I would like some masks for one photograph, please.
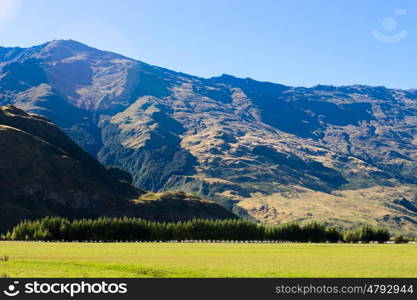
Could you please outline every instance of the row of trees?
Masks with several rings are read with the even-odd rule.
[[[389,239],[390,235],[387,230],[365,226],[359,229],[342,233],[335,228],[314,222],[302,225],[292,222],[274,226],[267,226],[243,220],[202,220],[198,219],[190,221],[169,223],[157,222],[135,218],[106,218],[73,220],[57,217],[48,217],[32,221],[24,221],[15,226],[12,231],[0,237],[6,240],[66,241],[173,241],[199,240],[212,241],[282,241],[305,242],[335,242],[342,241],[351,242],[365,241],[363,242],[376,241],[383,242]]]

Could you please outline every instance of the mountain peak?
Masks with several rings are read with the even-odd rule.
[[[231,84],[237,84],[240,82],[245,82],[250,79],[248,78],[240,78],[229,74],[223,73],[222,75],[209,78],[209,80],[220,83]]]
[[[34,50],[40,51],[34,55],[40,58],[49,58],[55,60],[60,60],[71,57],[80,55],[81,54],[89,54],[97,52],[103,52],[99,50],[88,46],[82,43],[70,39],[68,40],[54,40],[46,43],[34,48]]]
[[[44,48],[48,48],[67,47],[77,50],[81,50],[94,49],[94,48],[87,46],[87,45],[77,41],[70,39],[59,39],[57,40],[53,40],[48,42],[44,44]]]

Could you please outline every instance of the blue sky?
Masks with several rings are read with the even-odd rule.
[[[296,86],[310,86],[319,84],[347,85],[356,83],[401,88],[417,88],[417,13],[417,1],[342,0],[239,0],[61,0],[0,0],[0,45],[25,47],[56,39],[73,39],[104,50],[109,50],[156,65],[204,77],[218,76],[223,73]]]

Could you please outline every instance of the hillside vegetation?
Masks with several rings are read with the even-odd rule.
[[[25,219],[33,219],[46,216],[59,216],[73,218],[109,216],[131,216],[163,221],[189,220],[197,217],[212,219],[237,218],[232,213],[219,205],[207,200],[181,192],[168,192],[157,194],[149,194],[132,186],[126,179],[126,173],[120,169],[117,174],[125,174],[121,179],[113,175],[115,171],[109,171],[64,134],[61,130],[42,116],[27,113],[12,106],[2,106],[0,110],[0,179],[0,231],[4,231]]]

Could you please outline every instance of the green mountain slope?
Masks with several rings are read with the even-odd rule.
[[[134,216],[157,220],[184,220],[196,218],[236,218],[233,214],[215,203],[193,196],[178,192],[168,192],[156,195],[142,191],[132,186],[127,182],[118,180],[99,163],[72,141],[59,129],[42,116],[27,113],[12,106],[2,106],[0,110],[0,179],[0,232],[23,219],[31,219],[44,216],[58,215],[73,218],[107,216]]]

